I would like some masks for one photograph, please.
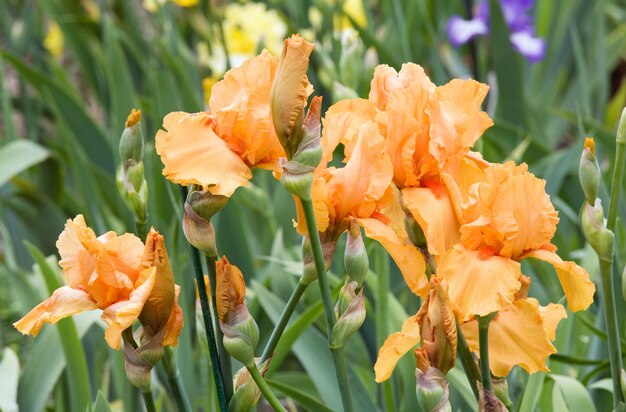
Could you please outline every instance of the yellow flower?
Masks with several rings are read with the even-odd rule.
[[[56,22],[51,22],[48,26],[47,32],[43,42],[45,48],[56,60],[62,56],[64,43],[64,37],[62,32],[59,26]]]
[[[104,337],[111,348],[119,349],[121,333],[138,319],[142,322],[146,334],[153,335],[166,328],[162,344],[175,346],[183,324],[182,311],[177,303],[179,288],[174,283],[162,237],[152,229],[144,245],[136,236],[127,233],[120,236],[110,231],[97,238],[92,229],[87,227],[81,214],[72,220],[68,220],[57,242],[57,246],[62,259],[59,263],[63,270],[68,285],[56,289],[52,296],[37,306],[13,325],[21,332],[36,336],[45,323],[55,323],[64,318],[83,311],[103,309],[102,318],[108,325]]]

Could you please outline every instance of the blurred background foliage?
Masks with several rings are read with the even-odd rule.
[[[87,401],[97,410],[142,410],[138,398],[125,378],[122,355],[106,347],[98,314],[82,315],[45,328],[37,339],[22,336],[10,325],[62,283],[54,244],[67,218],[82,213],[97,233],[132,231],[132,219],[115,187],[115,170],[119,162],[117,144],[130,108],[142,109],[149,194],[149,223],[165,234],[176,278],[183,289],[181,303],[187,320],[177,353],[182,377],[195,409],[216,409],[201,322],[195,322],[195,290],[187,245],[180,227],[180,191],[161,176],[161,163],[154,150],[154,137],[165,114],[179,110],[191,112],[203,110],[212,86],[228,68],[266,48],[278,55],[284,37],[297,31],[316,44],[309,76],[326,107],[341,98],[367,95],[374,65],[385,62],[398,70],[404,61],[422,64],[437,85],[456,77],[473,77],[492,86],[485,106],[495,123],[479,144],[486,160],[527,162],[534,173],[543,178],[561,219],[555,241],[563,256],[578,260],[598,280],[597,262],[578,229],[578,211],[584,198],[576,176],[583,137],[595,136],[605,180],[600,194],[605,204],[612,165],[616,122],[626,102],[626,6],[622,0],[537,0],[533,13],[537,34],[548,42],[545,60],[531,65],[512,50],[505,27],[492,27],[491,34],[455,50],[446,38],[446,23],[452,14],[469,16],[472,0],[271,0],[259,2],[132,0],[4,0],[0,9],[0,310],[0,408],[4,411],[84,411]],[[267,171],[257,171],[251,187],[238,190],[216,220],[219,251],[242,269],[249,287],[249,307],[260,325],[262,347],[301,273],[300,240],[292,226],[295,211],[291,197]],[[559,353],[548,362],[552,372],[530,376],[517,367],[508,379],[515,410],[592,411],[610,408],[606,338],[596,302],[586,313],[571,314],[560,326],[556,343]],[[278,349],[267,375],[271,388],[301,410],[321,411],[342,409],[330,355],[324,349],[322,309],[317,290],[309,289]],[[365,325],[347,344],[353,394],[359,410],[389,410],[382,401],[381,386],[374,383],[372,367],[382,338],[399,329],[402,321],[420,306],[385,253],[370,244],[371,269],[366,289],[368,315]],[[391,391],[396,410],[416,410],[414,365],[410,355],[405,357],[385,390]],[[563,294],[551,267],[525,262],[523,270],[534,278],[531,294],[544,302],[561,300]],[[450,371],[452,408],[463,411],[477,406],[461,368]],[[618,229],[619,256],[616,267],[622,268],[626,259],[624,220],[626,205],[622,201]],[[158,381],[158,402],[162,410],[174,410],[164,379]],[[375,306],[381,295],[389,300],[391,318],[375,321]],[[343,273],[341,244],[332,266],[336,285]],[[376,282],[381,271],[391,271],[391,285],[381,291]],[[621,298],[621,327],[626,309]]]

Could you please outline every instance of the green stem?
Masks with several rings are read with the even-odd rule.
[[[276,325],[275,326],[263,352],[260,362],[261,364],[272,356],[289,321],[303,294],[309,284],[299,281],[291,295]]]
[[[458,321],[457,322],[457,329],[458,343],[457,347],[458,351],[458,355],[461,361],[463,368],[473,392],[477,400],[479,399],[479,394],[477,386],[477,382],[481,380],[479,371],[466,341]]]
[[[148,232],[147,222],[139,222],[135,220],[135,230],[139,238],[143,241],[146,239]]]
[[[250,364],[246,366],[251,376],[257,385],[257,386],[265,398],[274,410],[282,412],[287,412],[280,402],[276,397],[269,386],[261,375],[257,367],[254,363]]]
[[[171,389],[173,397],[176,403],[179,412],[191,412],[192,410],[183,385],[182,384],[173,349],[170,347],[165,347],[164,350],[163,365],[168,378],[169,385]]]
[[[489,361],[488,332],[489,324],[495,315],[495,312],[485,316],[476,316],[478,322],[479,336],[480,363],[482,379],[482,386],[485,391],[493,391]]]
[[[612,180],[609,207],[607,221],[607,228],[614,232],[619,206],[619,200],[622,186],[622,182],[626,160],[626,143],[620,134],[626,133],[623,129],[626,129],[626,121],[626,109],[624,109],[618,130],[618,134],[616,146],[616,155]]]
[[[214,323],[215,327],[218,352],[221,363],[221,372],[225,385],[226,396],[229,401],[232,397],[234,392],[233,385],[231,358],[228,352],[225,350],[223,342],[223,334],[216,315],[214,317]],[[207,254],[206,258],[209,280],[211,303],[213,314],[217,314],[216,297],[216,266],[217,256],[208,256]]]
[[[156,412],[156,409],[152,393],[153,392],[149,391],[147,392],[143,392],[142,394],[144,402],[147,412]]]
[[[211,368],[215,382],[218,401],[220,411],[225,412],[228,410],[228,401],[227,401],[224,381],[220,372],[221,366],[216,343],[214,327],[211,317],[211,313],[206,289],[199,251],[190,244],[192,255],[192,260],[196,284],[200,300],[203,319],[211,363]],[[181,185],[181,193],[184,204],[187,197],[187,188]]]
[[[618,323],[615,309],[614,278],[612,275],[612,260],[606,260],[600,259],[601,280],[603,308],[605,313],[605,317],[609,355],[611,375],[613,383],[614,405],[616,408],[619,403],[624,401],[624,397],[622,391],[620,377],[622,367],[622,361],[620,344]]]
[[[314,213],[313,204],[311,200],[300,199],[302,204],[316,269],[318,277],[320,291],[325,314],[329,347],[331,346],[332,336],[332,332],[336,322],[332,301],[329,282],[326,270],[324,258]],[[336,369],[337,376],[344,409],[347,412],[353,412],[352,398],[349,384],[347,368],[345,358],[345,354],[342,347],[331,350]]]
[[[388,331],[387,325],[388,321],[388,302],[389,276],[388,255],[382,251],[379,247],[375,251],[375,271],[378,276],[378,280],[376,302],[376,342],[378,347],[381,347],[387,337]],[[391,380],[382,381],[382,394],[386,411],[391,412],[396,411],[394,399],[393,388]]]

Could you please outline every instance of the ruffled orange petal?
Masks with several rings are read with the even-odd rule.
[[[506,377],[514,365],[519,365],[529,373],[534,373],[540,371],[549,371],[545,361],[551,354],[556,353],[556,349],[549,340],[549,336],[544,325],[544,320],[538,307],[526,300],[518,300],[497,314],[495,318],[490,322],[489,331],[489,355],[490,369],[495,376]],[[479,355],[478,325],[476,320],[460,325],[470,348],[475,354]],[[546,308],[548,312],[557,312],[548,314],[550,324],[553,328],[553,319],[559,316],[559,308]]]
[[[232,69],[225,74],[224,79],[218,82],[213,86],[209,103],[210,111],[216,122],[215,129],[218,136],[225,141],[228,147],[240,157],[250,167],[277,168],[277,158],[285,156],[284,151],[276,135],[270,117],[270,93],[272,85],[278,66],[277,58],[265,50],[259,55],[248,59],[240,66]]]
[[[388,252],[400,270],[409,289],[414,293],[418,295],[422,295],[428,290],[428,284],[425,273],[425,262],[424,258],[417,248],[413,245],[407,237],[402,238],[389,226],[377,219],[371,218],[362,218],[358,220],[364,228],[365,236],[379,242]]]
[[[565,294],[570,310],[574,311],[585,310],[593,303],[593,297],[596,289],[594,284],[590,279],[589,274],[586,270],[575,263],[570,261],[564,261],[555,253],[549,250],[543,249],[538,249],[529,252],[519,258],[522,259],[527,257],[542,260],[553,265],[557,273],[560,282]]]
[[[369,95],[369,100],[373,101],[380,110],[386,110],[389,98],[393,91],[399,89],[408,87],[413,83],[417,82],[420,86],[433,91],[435,87],[430,81],[426,75],[422,67],[413,63],[404,63],[399,73],[392,68],[386,65],[380,65],[376,67],[371,83],[371,87]]]
[[[127,328],[131,326],[134,321],[137,320],[144,306],[152,291],[156,279],[157,267],[151,267],[142,271],[140,277],[143,281],[130,295],[129,300],[120,301],[108,307],[103,311],[102,318],[108,326],[105,332],[105,339],[111,348],[116,349],[120,349],[120,340],[122,332]]]
[[[428,188],[405,188],[401,190],[403,204],[411,213],[424,232],[427,242],[429,252],[434,255],[442,255],[458,242],[460,238],[459,225],[457,221],[455,212],[445,188],[436,192]]]
[[[473,250],[469,250],[460,245],[456,245],[442,257],[437,266],[438,276],[446,280],[449,286],[449,296],[453,308],[461,322],[471,319],[473,315],[487,315],[493,312],[501,310],[513,302],[516,293],[520,288],[521,265],[515,261],[495,255],[489,255],[483,256],[483,253]]]
[[[379,124],[384,120],[386,131],[385,151],[390,157],[392,161],[394,173],[394,182],[399,188],[410,187],[419,185],[418,173],[415,169],[414,158],[418,136],[418,129],[419,125],[416,119],[410,115],[401,111],[394,110],[385,113],[385,116],[378,116]]]
[[[361,125],[369,121],[375,121],[377,110],[374,104],[368,100],[364,99],[346,99],[338,102],[330,107],[324,116],[321,141],[323,155],[320,163],[320,167],[325,167],[332,159],[334,150],[340,143],[345,146],[344,151],[347,159],[350,157],[356,143]]]
[[[335,213],[335,220],[339,222],[348,216],[357,217],[369,217],[375,210],[377,201],[384,195],[392,180],[393,170],[389,157],[383,153],[384,141],[382,136],[378,133],[376,125],[372,123],[367,123],[360,128],[357,142],[351,157],[346,165],[342,168],[332,170],[327,185],[328,196],[334,207]]]
[[[538,309],[542,319],[545,332],[549,340],[552,341],[556,339],[556,330],[561,320],[567,318],[567,314],[563,305],[551,303],[546,306],[541,306],[538,300],[533,298],[527,298],[526,301],[534,305]]]
[[[499,253],[504,256],[511,256],[515,259],[522,254],[524,250],[536,249],[550,242],[556,231],[556,226],[559,220],[557,212],[551,202],[549,196],[545,191],[545,180],[537,178],[528,172],[522,175],[511,177],[505,184],[497,186],[497,194],[492,207],[493,223],[496,230],[504,236],[503,246]]]
[[[122,235],[113,237],[105,242],[104,246],[115,269],[129,277],[130,283],[134,284],[139,276],[139,270],[142,257],[144,250],[144,243],[135,235],[128,233]]]
[[[226,143],[216,135],[211,126],[211,117],[205,113],[188,114],[183,112],[174,112],[167,115],[164,119],[163,126],[166,131],[160,130],[156,136],[156,149],[164,165],[163,173],[170,181],[184,185],[195,184],[206,186],[211,193],[229,196],[240,186],[245,186],[252,176],[251,171],[238,155],[229,149]]]
[[[401,331],[391,334],[385,341],[379,351],[376,363],[374,364],[375,378],[376,382],[382,382],[388,379],[391,375],[401,357],[409,351],[420,342],[420,326],[417,320],[417,316],[412,316],[404,322]]]
[[[65,228],[57,240],[56,245],[61,257],[59,264],[62,268],[68,285],[75,288],[80,287],[86,288],[88,280],[95,269],[95,259],[89,251],[85,248],[84,243],[89,243],[96,242],[95,232],[86,225],[83,215],[78,215],[72,220],[68,219],[65,225]]]
[[[181,308],[178,302],[180,291],[180,287],[177,285],[175,285],[175,293],[174,304],[168,321],[165,328],[166,332],[163,342],[163,346],[177,346],[179,337],[184,323],[183,313]]]
[[[97,305],[91,296],[83,290],[77,289],[68,286],[64,286],[55,290],[53,294],[47,299],[34,308],[21,319],[12,325],[23,334],[29,334],[36,336],[41,329],[44,323],[56,324],[59,320],[80,312],[97,309]]]
[[[431,127],[430,132],[430,150],[433,155],[440,163],[442,170],[456,177],[458,176],[458,164],[462,157],[466,155],[477,140],[488,127],[492,126],[493,122],[485,112],[480,111],[480,106],[489,89],[487,85],[471,80],[463,80],[455,79],[447,84],[436,88],[436,98],[432,100],[427,110],[430,118]]]

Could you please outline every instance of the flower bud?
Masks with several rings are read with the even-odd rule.
[[[311,190],[313,182],[313,174],[315,167],[305,165],[295,161],[286,161],[282,157],[279,162],[283,169],[283,170],[280,180],[284,187],[290,192],[303,200],[311,200]]]
[[[507,409],[511,410],[513,405],[509,395],[509,390],[508,383],[506,378],[494,378],[492,383],[493,387],[493,392],[496,397],[502,402]]]
[[[254,362],[254,353],[258,344],[259,336],[258,326],[248,311],[245,301],[246,289],[242,273],[236,266],[230,264],[225,256],[216,263],[216,306],[221,328],[224,336],[223,343],[230,355],[247,366]]]
[[[131,331],[130,336],[123,334],[124,342],[123,350],[125,359],[125,370],[129,381],[143,392],[151,392],[151,373],[152,369],[160,360],[163,356],[164,352],[162,342],[166,333],[165,329],[161,329],[157,334],[147,338],[144,332],[140,344],[137,348]]]
[[[314,47],[312,43],[306,41],[298,35],[294,35],[285,40],[279,65],[272,87],[270,97],[270,107],[272,120],[278,138],[286,153],[289,160],[291,160],[296,151],[303,136],[302,126],[303,118],[303,111],[310,93],[310,86],[306,73],[308,67],[309,57]]]
[[[421,347],[417,350],[421,352],[420,357],[416,358],[418,368],[425,372],[429,366],[435,367],[445,375],[455,365],[457,344],[457,334],[456,323],[449,299],[445,282],[432,276],[430,289],[426,298],[416,316],[416,320],[420,325]]]
[[[347,339],[356,332],[360,328],[364,321],[366,316],[366,311],[363,296],[363,288],[356,295],[355,291],[358,286],[356,282],[347,282],[341,290],[339,299],[335,309],[335,315],[339,318],[332,331],[331,348],[338,348],[343,347]]]
[[[424,373],[421,369],[416,369],[416,397],[421,410],[428,412],[447,412],[452,410],[449,402],[449,395],[448,384],[443,373],[434,367],[430,367]]]
[[[479,412],[508,412],[508,410],[502,401],[495,395],[493,391],[489,390],[485,390],[480,382],[477,382],[479,390]]]
[[[589,203],[594,203],[597,196],[601,175],[595,152],[595,143],[593,138],[586,138],[585,141],[579,165],[579,177],[580,183],[586,198]]]
[[[225,206],[229,198],[227,196],[212,194],[211,192],[203,190],[190,190],[187,197],[186,201],[193,209],[198,216],[208,221]]]
[[[622,111],[620,118],[620,122],[619,122],[616,136],[616,140],[618,144],[626,144],[626,106]]]
[[[350,280],[357,282],[359,288],[363,285],[369,268],[369,262],[368,257],[363,240],[361,235],[360,226],[357,220],[352,220],[349,225],[345,250],[344,261],[345,270]]]
[[[606,226],[604,216],[604,212],[601,204],[601,200],[597,198],[593,206],[587,202],[584,203],[581,211],[580,218],[581,227],[584,235],[587,241],[592,247],[598,255],[601,260],[611,260],[613,255],[613,249],[614,235]]]
[[[317,272],[311,248],[309,236],[303,236],[302,253],[304,266],[301,281],[305,284],[309,284],[317,279]],[[327,242],[322,244],[322,250],[327,271],[332,263],[332,256],[336,246],[336,242]]]
[[[303,136],[291,161],[297,162],[303,165],[317,168],[321,160],[323,153],[321,145],[321,122],[320,122],[322,98],[316,95],[312,100],[302,127]]]
[[[143,162],[143,139],[141,131],[141,110],[132,109],[126,121],[124,130],[121,137],[119,145],[119,150],[120,158],[123,164],[134,162],[135,163]]]
[[[133,214],[135,221],[142,223],[147,222],[147,183],[144,177],[144,169],[143,162],[130,164],[126,167],[120,165],[116,176],[116,180],[118,191],[121,195],[126,205]]]
[[[251,378],[249,371],[244,366],[234,375],[234,388],[235,392],[228,406],[228,410],[231,412],[252,412],[260,399],[261,393],[256,384]],[[259,368],[261,375],[264,376],[269,366],[269,362],[265,361]]]
[[[215,236],[215,231],[211,219],[213,215],[223,208],[229,198],[219,195],[215,195],[207,191],[192,190],[188,195],[184,206],[183,231],[189,243],[201,251],[207,256],[217,256]]]

